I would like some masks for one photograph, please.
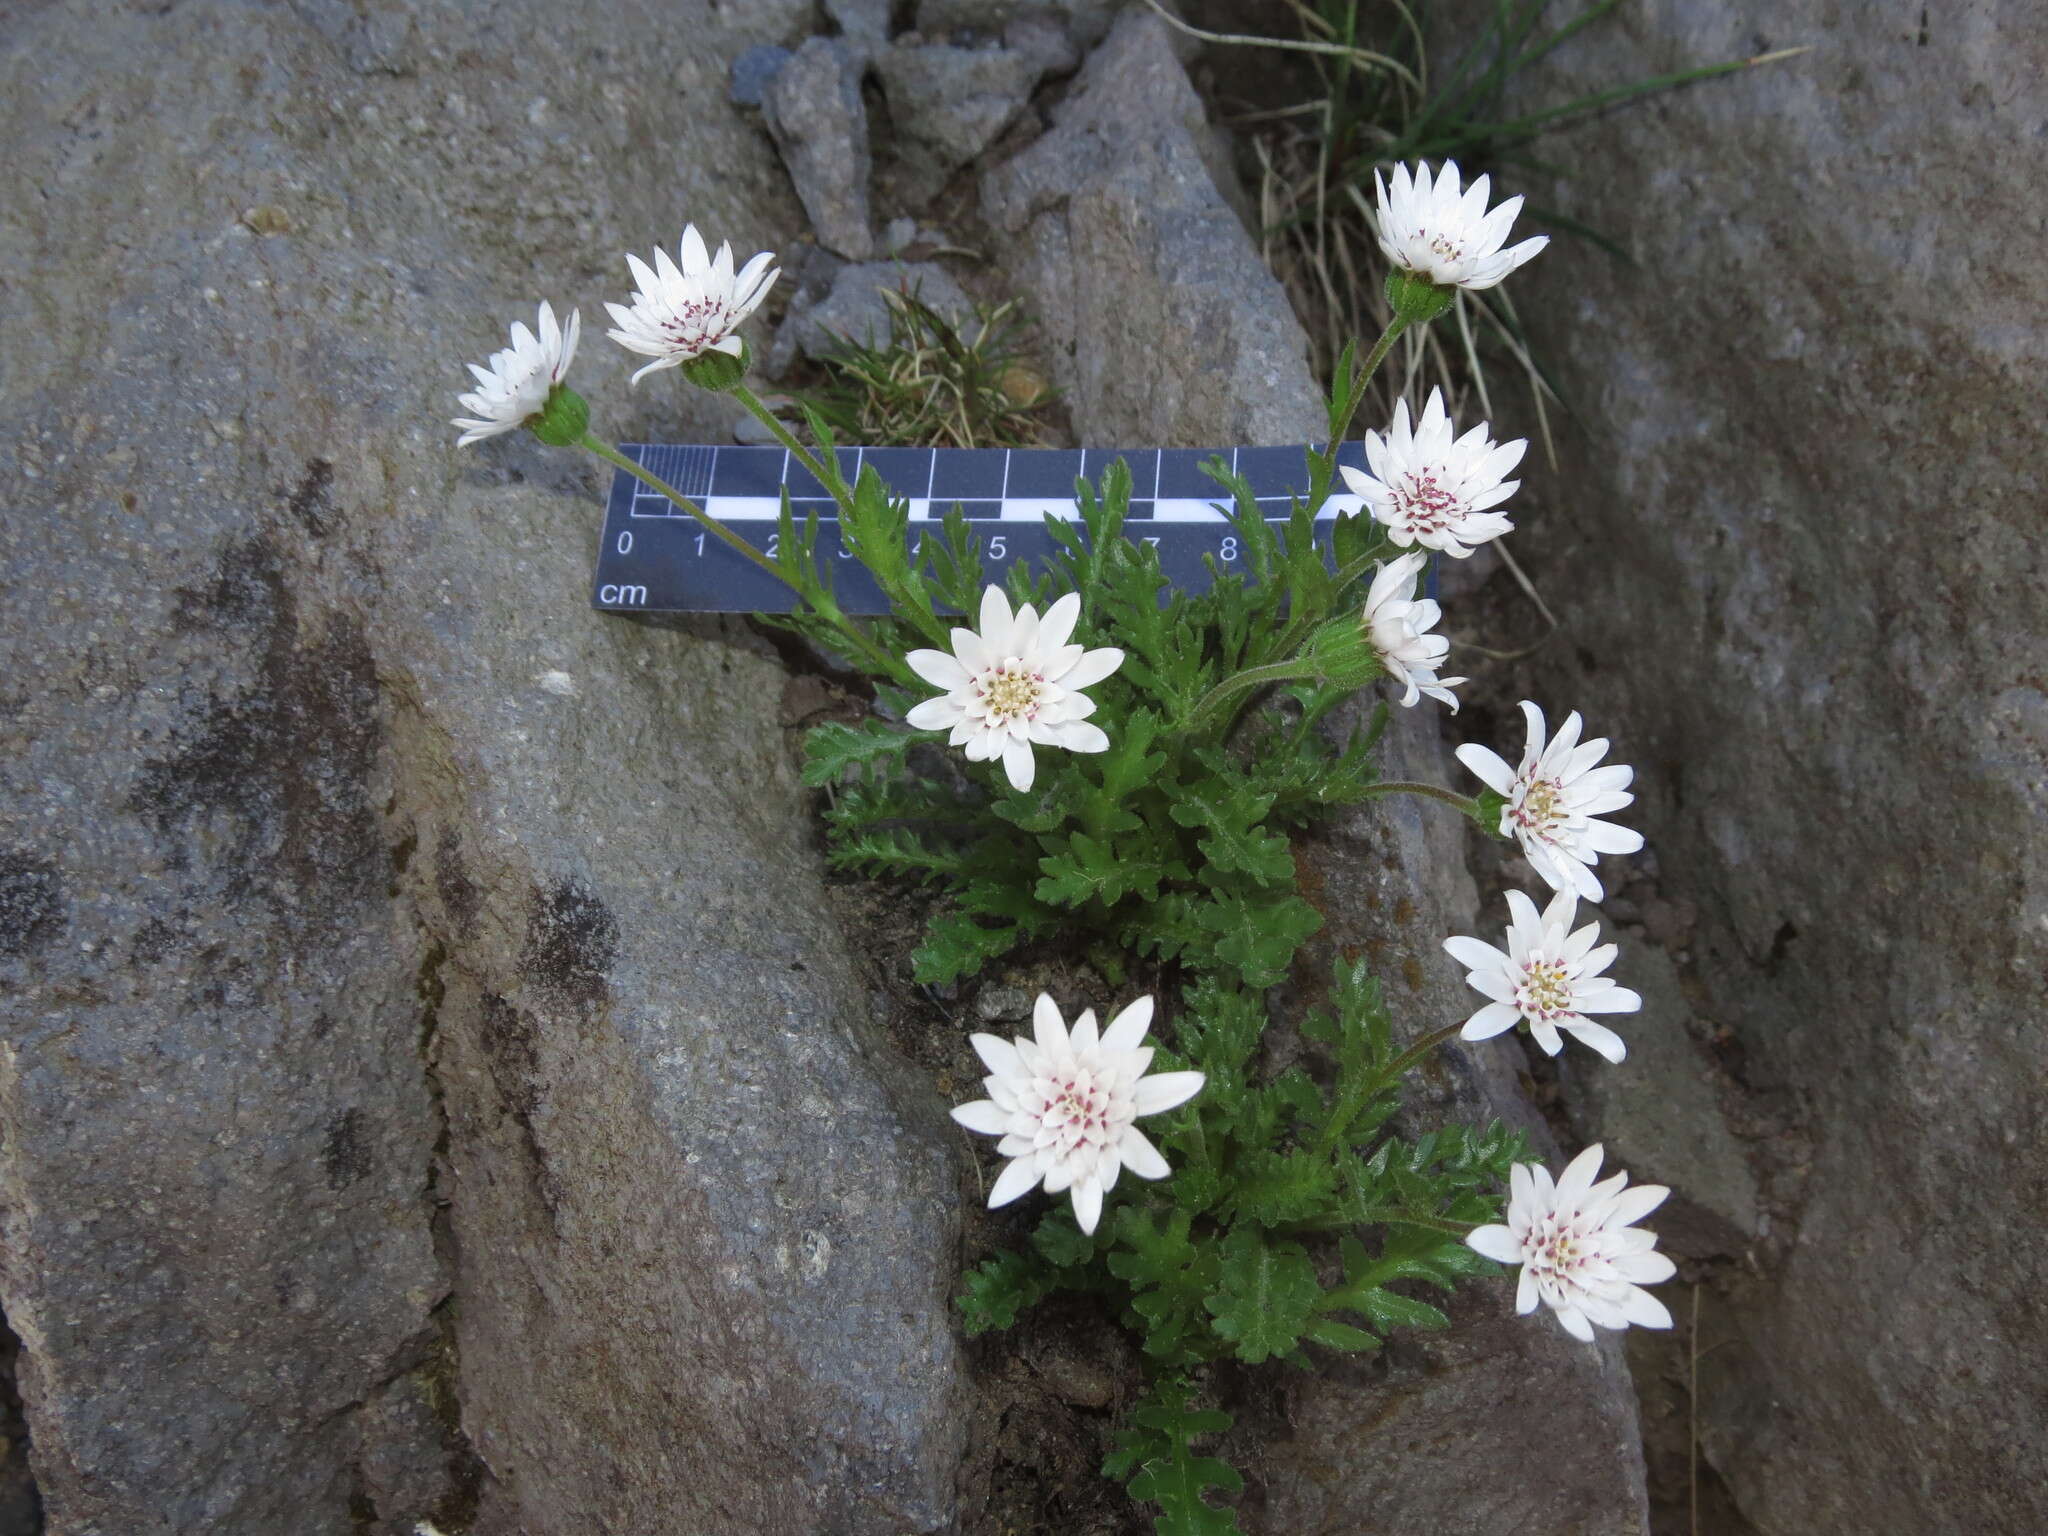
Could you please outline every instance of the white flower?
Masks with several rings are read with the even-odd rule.
[[[950,729],[950,745],[963,746],[970,762],[1001,758],[1011,785],[1019,791],[1030,789],[1034,776],[1033,742],[1088,754],[1107,750],[1108,737],[1087,719],[1096,705],[1078,691],[1112,674],[1125,656],[1119,648],[1086,649],[1068,641],[1081,609],[1079,595],[1070,593],[1053,603],[1041,620],[1029,603],[1012,613],[1002,589],[990,584],[982,601],[979,633],[960,627],[952,631],[953,654],[924,648],[907,653],[907,664],[933,686],[947,690],[943,697],[922,702],[909,712],[905,720],[916,729]]]
[[[1601,901],[1604,892],[1591,867],[1600,855],[1638,852],[1644,841],[1640,833],[1595,818],[1633,803],[1631,766],[1595,767],[1610,745],[1604,737],[1580,744],[1581,718],[1574,710],[1547,746],[1544,714],[1534,702],[1522,701],[1530,737],[1520,767],[1512,771],[1495,752],[1471,743],[1455,749],[1460,762],[1506,799],[1498,830],[1516,837],[1534,869],[1555,890],[1573,889],[1589,901]]]
[[[458,447],[517,429],[543,408],[552,389],[562,381],[572,361],[580,335],[580,312],[573,311],[565,333],[558,325],[551,306],[543,300],[538,307],[538,337],[516,320],[509,328],[511,346],[492,355],[486,365],[467,364],[480,387],[459,397],[458,403],[474,417],[454,419],[451,424],[464,429]]]
[[[1370,639],[1389,675],[1406,688],[1402,706],[1413,707],[1424,693],[1449,705],[1455,713],[1459,703],[1450,690],[1466,681],[1464,677],[1438,678],[1435,673],[1447,658],[1449,639],[1425,633],[1437,623],[1441,610],[1434,600],[1413,598],[1415,582],[1430,557],[1418,550],[1382,565],[1368,592],[1363,617]]]
[[[1537,1042],[1553,1057],[1562,1050],[1560,1028],[1616,1064],[1625,1059],[1625,1042],[1611,1030],[1585,1017],[1588,1013],[1626,1013],[1640,1010],[1641,997],[1601,974],[1618,953],[1615,945],[1595,946],[1600,932],[1597,920],[1572,932],[1578,898],[1571,890],[1557,893],[1540,915],[1531,899],[1518,890],[1507,892],[1512,917],[1505,953],[1474,938],[1457,936],[1446,939],[1444,948],[1469,970],[1466,982],[1492,1001],[1468,1018],[1459,1038],[1469,1041],[1485,1040],[1526,1021]]]
[[[1513,525],[1504,515],[1486,510],[1511,498],[1520,482],[1503,478],[1522,460],[1527,440],[1495,445],[1484,422],[1456,438],[1439,389],[1432,389],[1418,424],[1413,427],[1406,399],[1397,402],[1393,422],[1385,437],[1369,430],[1362,439],[1370,473],[1341,465],[1344,479],[1399,546],[1418,544],[1460,558],[1469,557],[1473,547],[1512,530]]]
[[[1655,1252],[1656,1234],[1632,1226],[1664,1201],[1670,1190],[1657,1184],[1626,1189],[1627,1175],[1620,1172],[1598,1185],[1593,1182],[1604,1154],[1597,1143],[1576,1156],[1555,1183],[1541,1164],[1513,1165],[1507,1225],[1482,1225],[1467,1235],[1466,1243],[1481,1254],[1504,1264],[1522,1264],[1516,1310],[1526,1316],[1540,1300],[1552,1308],[1567,1331],[1584,1342],[1594,1340],[1593,1325],[1617,1331],[1628,1326],[1668,1329],[1673,1323],[1664,1305],[1639,1287],[1669,1279],[1676,1269],[1669,1257]]]
[[[730,243],[722,243],[712,258],[693,224],[684,230],[680,246],[680,265],[658,249],[653,270],[631,253],[625,257],[638,286],[630,306],[606,303],[618,327],[606,333],[627,350],[656,359],[632,375],[633,384],[650,371],[675,366],[713,350],[740,357],[744,347],[733,331],[759,304],[780,274],[771,268],[773,253],[759,252],[735,275]]]
[[[984,1032],[971,1035],[971,1044],[991,1073],[983,1080],[990,1097],[954,1108],[952,1118],[972,1131],[1002,1137],[996,1150],[1010,1160],[988,1195],[990,1209],[1012,1202],[1041,1182],[1049,1195],[1070,1189],[1074,1216],[1083,1233],[1095,1231],[1105,1193],[1114,1186],[1122,1167],[1144,1179],[1162,1179],[1171,1172],[1163,1157],[1134,1123],[1135,1117],[1167,1111],[1191,1099],[1204,1085],[1204,1073],[1189,1071],[1145,1075],[1154,1053],[1142,1043],[1154,1011],[1151,997],[1140,998],[1118,1013],[1098,1037],[1095,1013],[1085,1010],[1069,1033],[1054,1000],[1041,992],[1034,1007],[1034,1040],[1007,1041]]]
[[[1462,194],[1457,163],[1446,160],[1433,181],[1427,163],[1418,163],[1412,174],[1405,165],[1394,167],[1390,185],[1376,172],[1379,246],[1396,267],[1420,274],[1438,286],[1478,290],[1494,286],[1548,245],[1548,236],[1533,237],[1503,252],[1500,248],[1524,202],[1519,194],[1487,213],[1490,178],[1483,174]]]

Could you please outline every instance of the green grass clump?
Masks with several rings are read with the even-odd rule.
[[[827,380],[809,401],[849,446],[1026,447],[1040,443],[1046,427],[1040,412],[1053,393],[1019,344],[1025,328],[1016,302],[975,307],[972,321],[956,326],[910,288],[884,292],[889,312],[889,337],[881,343],[850,342],[823,360]]]

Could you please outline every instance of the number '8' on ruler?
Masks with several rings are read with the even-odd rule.
[[[1239,538],[1221,509],[1229,496],[1200,466],[1219,457],[1251,486],[1267,522],[1285,524],[1294,497],[1307,494],[1306,446],[1205,449],[1012,449],[840,448],[838,467],[849,482],[871,467],[895,496],[908,500],[912,548],[923,524],[934,529],[956,504],[980,537],[985,574],[994,582],[1019,560],[1036,572],[1047,568],[1057,548],[1044,520],[1077,518],[1076,478],[1097,482],[1121,458],[1133,478],[1124,536],[1156,547],[1166,580],[1187,591],[1203,590],[1211,579],[1205,556],[1227,571],[1243,559]],[[614,471],[593,590],[594,607],[613,611],[787,612],[795,605],[792,591],[710,535],[688,514],[623,470]],[[775,554],[782,494],[787,488],[795,518],[818,517],[817,557],[846,613],[887,613],[885,597],[840,542],[836,505],[820,482],[780,447],[624,444],[620,450],[757,548]],[[1331,494],[1320,513],[1324,524],[1362,505],[1355,495]],[[1340,446],[1338,463],[1363,468],[1362,445],[1353,440]]]

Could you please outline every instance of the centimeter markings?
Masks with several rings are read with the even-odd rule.
[[[1125,460],[1134,481],[1124,534],[1156,546],[1167,581],[1185,590],[1202,591],[1211,579],[1204,555],[1226,569],[1241,560],[1240,540],[1220,509],[1228,496],[1199,466],[1219,456],[1251,485],[1269,523],[1285,523],[1292,497],[1307,493],[1306,444],[1282,448],[1046,450],[1013,449],[843,448],[836,451],[840,470],[851,481],[868,466],[909,506],[913,541],[957,504],[982,537],[984,566],[991,581],[1016,560],[1042,571],[1057,549],[1044,520],[1076,518],[1075,479],[1097,480],[1116,459]],[[593,606],[608,611],[788,612],[796,602],[790,590],[708,534],[693,518],[622,470],[614,472],[593,588]],[[787,487],[796,519],[819,515],[818,555],[833,574],[837,599],[850,614],[885,614],[888,604],[867,573],[840,545],[836,507],[820,483],[781,447],[623,444],[620,449],[756,547],[774,554],[782,492]],[[1361,506],[1358,497],[1336,493],[1323,508],[1323,521]],[[1361,444],[1342,444],[1338,462],[1363,468]]]

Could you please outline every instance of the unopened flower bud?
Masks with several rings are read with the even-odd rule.
[[[585,434],[588,424],[589,413],[587,404],[581,396],[565,385],[558,384],[552,387],[540,411],[528,418],[525,424],[537,439],[550,446],[568,446],[577,443]]]
[[[1441,315],[1454,301],[1457,291],[1456,285],[1440,285],[1421,273],[1396,268],[1389,273],[1386,286],[1387,298],[1396,315],[1411,325],[1425,323]]]
[[[731,391],[742,383],[747,373],[749,357],[743,342],[738,356],[719,350],[708,350],[680,363],[681,372],[693,385],[714,392]]]

